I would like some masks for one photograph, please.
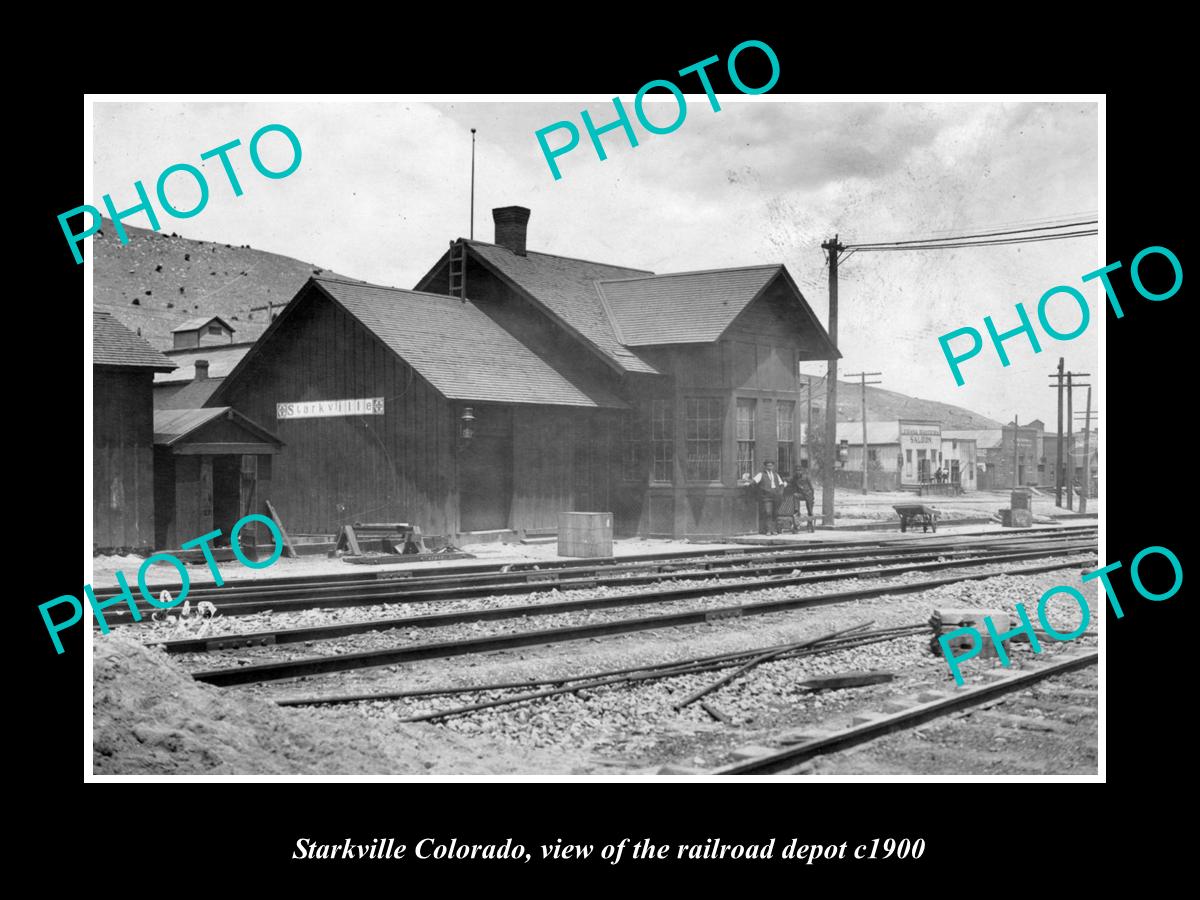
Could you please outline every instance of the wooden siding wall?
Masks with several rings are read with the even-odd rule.
[[[429,534],[448,534],[457,530],[457,503],[455,470],[456,408],[382,344],[368,330],[313,288],[309,290],[281,325],[274,339],[220,399],[275,433],[285,444],[274,462],[270,492],[261,495],[273,503],[287,528],[300,533],[331,533],[345,523],[412,521]],[[281,402],[356,398],[384,397],[385,415],[277,420],[275,403]]]
[[[148,370],[124,370],[95,367],[93,371],[93,549],[106,550],[123,549],[150,550],[155,540],[154,515],[153,426],[152,372]]]
[[[558,513],[566,511],[610,511],[616,515],[615,529],[620,533],[636,533],[641,508],[641,487],[630,489],[620,483],[618,414],[612,411],[576,410],[552,407],[513,406],[514,426],[514,471],[513,528],[552,529],[558,527]]]
[[[515,528],[546,529],[557,528],[558,512],[572,510],[572,466],[574,454],[574,444],[571,438],[573,422],[569,411],[547,407],[515,406],[514,411],[514,493],[512,518]]]

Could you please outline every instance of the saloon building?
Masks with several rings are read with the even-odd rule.
[[[862,422],[842,422],[837,425],[838,442],[845,452],[842,467],[837,473],[837,485],[855,489],[860,488],[865,455],[869,491],[887,491],[914,489],[936,480],[936,472],[941,468],[946,474],[946,482],[965,491],[976,490],[976,451],[974,438],[957,436],[959,432],[943,432],[941,424],[933,420],[900,419],[867,422],[865,453]]]
[[[411,291],[327,277],[312,277],[203,403],[234,410],[242,427],[258,433],[256,453],[271,447],[270,499],[289,529],[326,534],[349,522],[408,521],[460,541],[556,527],[559,511],[612,511],[616,535],[711,536],[756,530],[756,504],[738,477],[769,459],[798,459],[797,362],[839,355],[785,266],[780,264],[665,274],[535,252],[527,248],[528,209],[495,209],[496,243],[458,239]]]

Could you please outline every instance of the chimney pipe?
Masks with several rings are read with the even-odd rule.
[[[207,360],[197,359],[194,363],[195,375],[193,380],[197,382],[207,380],[209,376],[209,363]]]
[[[517,206],[506,207],[493,209],[493,215],[495,226],[495,243],[521,256],[526,256],[526,241],[527,225],[531,212],[528,208]]]

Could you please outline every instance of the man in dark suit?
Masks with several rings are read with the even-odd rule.
[[[811,520],[815,495],[815,491],[806,469],[802,469],[793,477],[789,477],[785,489],[785,495],[790,494],[793,502],[792,511],[793,524],[792,529],[793,533],[798,532],[801,515],[800,510],[801,501],[805,504],[808,519]]]
[[[782,498],[782,490],[785,484],[784,480],[775,472],[775,463],[771,460],[766,460],[761,471],[753,477],[753,481],[759,491],[760,523],[760,533],[769,534],[778,534],[777,512],[779,503]]]

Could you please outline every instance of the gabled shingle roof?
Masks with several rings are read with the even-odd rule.
[[[627,346],[641,346],[714,342],[783,268],[778,264],[751,267],[656,275],[600,281],[597,287],[610,312],[619,339]]]
[[[224,377],[210,378],[204,380],[162,384],[155,382],[153,393],[154,409],[159,410],[203,407],[224,381]]]
[[[93,365],[142,368],[147,368],[153,371],[170,371],[176,368],[175,364],[141,337],[128,329],[109,313],[93,310]]]
[[[229,407],[218,407],[171,409],[158,409],[154,411],[153,428],[155,444],[163,446],[173,446],[208,423],[219,418],[227,418],[251,436],[262,442],[282,445],[282,441],[270,432],[247,417]]]
[[[517,285],[566,325],[627,372],[656,373],[657,369],[620,344],[595,287],[595,282],[607,279],[618,279],[653,274],[648,271],[529,251],[524,257],[500,246],[469,240],[469,246],[478,259]],[[470,296],[470,283],[466,292]]]
[[[236,331],[236,329],[219,316],[212,316],[192,318],[181,323],[172,329],[172,333],[191,331],[199,330],[214,321],[220,322],[224,327],[230,331]]]
[[[154,439],[157,444],[169,445],[190,433],[206,423],[224,415],[229,411],[230,407],[210,407],[199,409],[193,408],[162,410],[156,410],[154,414]]]
[[[579,375],[560,372],[471,303],[453,297],[325,278],[311,280],[449,399],[588,407],[624,408],[626,404],[600,386],[584,383]]]
[[[178,351],[167,351],[163,354],[178,366],[177,370],[170,373],[155,376],[155,386],[162,384],[182,384],[195,379],[195,361],[200,360],[207,360],[209,364],[208,374],[210,379],[224,377],[234,370],[237,364],[253,345],[252,343],[237,343],[235,344],[215,344]]]

